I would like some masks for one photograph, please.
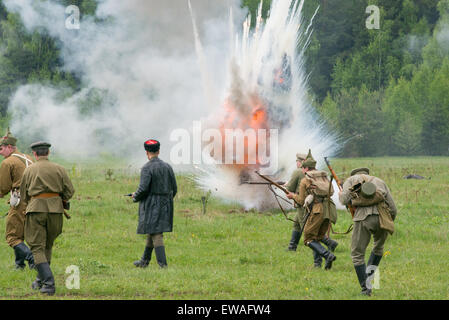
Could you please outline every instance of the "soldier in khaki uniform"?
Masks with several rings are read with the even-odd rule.
[[[16,144],[17,139],[10,134],[9,127],[6,135],[0,139],[0,154],[5,158],[0,165],[0,199],[11,192],[10,207],[6,221],[6,240],[9,246],[14,249],[16,270],[25,268],[25,261],[27,261],[30,269],[34,269],[34,261],[33,256],[29,248],[24,242],[24,234],[25,214],[26,202],[20,199],[18,188],[25,168],[33,163],[31,159],[28,155],[23,154],[17,149]]]
[[[304,227],[304,244],[312,249],[314,253],[314,264],[317,268],[317,257],[325,259],[325,270],[331,269],[332,263],[336,258],[334,254],[330,251],[325,249],[319,242],[323,240],[329,228],[331,222],[335,223],[337,218],[335,205],[330,197],[333,195],[333,189],[331,184],[327,177],[326,173],[315,169],[316,163],[309,149],[309,154],[302,164],[302,169],[305,176],[301,181],[298,195],[293,195],[289,194],[288,197],[293,199],[301,205],[311,211]],[[326,195],[318,194],[316,187],[318,181],[322,182],[326,185]]]
[[[25,239],[30,246],[32,253],[33,253],[38,273],[36,280],[32,284],[32,289],[40,289],[40,292],[50,295],[55,294],[55,282],[50,266],[52,252],[52,248],[54,241],[62,231],[63,221],[64,206],[63,202],[67,202],[74,194],[74,189],[70,179],[67,174],[65,168],[48,160],[49,150],[50,144],[45,142],[35,142],[31,146],[36,162],[25,170],[22,180],[20,188],[21,195],[27,203],[26,213],[25,234]]]
[[[296,163],[298,170],[295,170],[287,184],[285,185],[286,189],[292,193],[290,196],[291,200],[293,198],[294,194],[299,195],[300,183],[305,176],[301,168],[303,162],[307,156],[306,154],[296,153]],[[297,208],[297,213],[294,218],[294,222],[293,227],[291,238],[288,248],[289,251],[296,251],[300,238],[303,227],[303,222],[305,214],[304,208],[300,206],[297,206],[295,201],[295,205]],[[339,243],[333,240],[328,237],[324,237],[321,241],[333,252]],[[315,255],[315,267],[321,267],[322,259],[320,255]]]
[[[352,235],[351,252],[351,257],[362,291],[361,293],[365,295],[371,295],[371,288],[367,287],[366,279],[370,275],[366,275],[365,252],[373,234],[374,242],[373,248],[368,263],[368,267],[373,273],[379,264],[383,254],[384,244],[387,238],[389,231],[382,229],[379,215],[381,211],[389,214],[392,220],[396,218],[397,210],[389,189],[383,180],[369,175],[369,168],[357,168],[352,171],[350,177],[343,183],[343,189],[339,194],[339,200],[344,205],[351,204],[356,208],[353,219],[354,223],[354,227]],[[374,187],[370,195],[363,191],[362,184],[369,186],[369,182]],[[385,207],[386,211],[382,211]]]
[[[301,181],[305,176],[301,169],[302,162],[306,159],[306,154],[296,153],[296,163],[298,170],[294,170],[290,179],[285,186],[290,193],[299,194],[299,186]],[[295,204],[295,207],[297,207],[297,212],[294,218],[293,231],[292,229],[291,239],[288,248],[289,251],[296,251],[300,238],[302,228],[302,224],[304,217],[304,208]]]

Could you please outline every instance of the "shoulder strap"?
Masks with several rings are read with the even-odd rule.
[[[12,155],[22,159],[26,161],[25,162],[26,167],[27,167],[33,163],[31,160],[29,160],[25,155],[15,154],[17,153],[13,154]]]

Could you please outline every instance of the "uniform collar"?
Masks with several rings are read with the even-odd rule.
[[[44,161],[42,160],[48,161],[48,156],[41,156],[36,160],[39,161]]]

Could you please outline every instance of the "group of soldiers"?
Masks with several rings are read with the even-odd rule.
[[[10,207],[6,219],[6,238],[8,245],[14,249],[16,269],[24,269],[27,261],[30,269],[37,269],[37,276],[30,287],[47,295],[54,295],[56,291],[55,280],[50,266],[54,241],[61,234],[63,226],[63,215],[70,217],[66,212],[69,208],[69,200],[73,197],[75,190],[65,168],[48,160],[51,144],[39,141],[30,145],[35,161],[29,156],[20,152],[16,146],[17,140],[8,129],[6,135],[0,139],[0,153],[4,158],[0,166],[0,198],[10,193]],[[173,228],[173,198],[177,192],[177,187],[175,175],[171,166],[158,158],[160,146],[159,141],[151,139],[144,142],[144,147],[148,161],[141,171],[140,182],[137,190],[131,196],[134,202],[139,202],[139,217],[137,234],[147,234],[147,241],[142,258],[133,264],[137,267],[144,268],[148,266],[154,249],[158,265],[162,268],[167,268],[167,262],[163,237],[163,232],[171,232]]]
[[[53,243],[62,232],[63,216],[75,191],[71,181],[63,167],[48,160],[51,144],[41,141],[30,144],[35,161],[27,155],[18,151],[16,144],[17,140],[7,129],[7,133],[0,141],[0,154],[5,158],[0,164],[0,198],[10,193],[10,207],[6,222],[6,238],[8,245],[14,249],[16,269],[23,269],[28,261],[29,269],[37,269],[37,276],[31,288],[52,296],[55,292],[55,281],[50,267]],[[389,233],[393,233],[395,219],[397,211],[389,189],[383,180],[369,175],[369,168],[360,168],[352,170],[350,177],[345,181],[339,193],[339,199],[342,204],[355,207],[351,248],[351,256],[355,271],[364,295],[371,295],[371,289],[367,280],[382,260],[384,244]],[[339,243],[329,237],[330,224],[337,222],[337,213],[335,204],[332,199],[334,189],[325,172],[316,169],[316,161],[309,150],[308,154],[296,154],[297,167],[286,187],[289,192],[287,198],[294,200],[297,209],[288,250],[296,251],[301,235],[304,234],[304,244],[312,250],[314,266],[320,269],[324,258],[326,270],[330,270],[336,258],[334,252]],[[139,202],[139,212],[137,233],[147,235],[146,245],[141,259],[134,262],[135,267],[144,268],[148,266],[154,250],[158,265],[162,268],[167,268],[167,262],[163,237],[163,232],[171,232],[173,228],[173,198],[177,192],[177,185],[175,175],[171,166],[159,158],[160,142],[151,138],[143,143],[148,162],[141,169],[140,182],[136,191],[130,195],[134,202]],[[372,235],[374,239],[374,245],[367,264],[365,262],[365,252]]]
[[[51,144],[41,141],[30,144],[35,161],[29,156],[19,151],[16,145],[17,140],[8,130],[6,135],[0,139],[0,153],[4,158],[0,166],[0,198],[10,193],[10,207],[6,219],[6,240],[9,246],[14,249],[15,259],[15,268],[24,269],[27,262],[30,269],[37,269],[37,276],[31,285],[32,289],[37,290],[44,294],[51,295],[55,294],[55,280],[50,265],[54,240],[61,234],[63,225],[63,214],[68,202],[74,193],[74,188],[66,172],[65,168],[48,160]]]
[[[389,189],[385,182],[378,178],[370,175],[369,168],[358,168],[351,171],[351,175],[344,183],[339,193],[339,200],[343,205],[352,206],[355,210],[353,217],[353,229],[351,245],[351,256],[354,267],[361,289],[361,294],[370,296],[372,292],[370,283],[368,281],[378,267],[383,255],[384,245],[388,235],[394,232],[394,220],[397,214],[397,210]],[[300,153],[296,155],[297,168],[286,186],[289,193],[287,197],[294,200],[297,211],[294,220],[293,228],[288,250],[296,251],[303,229],[304,237],[304,244],[313,250],[314,267],[321,268],[322,260],[325,259],[325,269],[329,270],[336,259],[334,251],[338,244],[328,236],[331,225],[336,223],[337,217],[336,207],[331,197],[334,192],[332,183],[327,177],[327,172],[316,170],[316,162],[310,151],[307,155]],[[373,248],[367,263],[365,261],[365,255],[366,249],[371,239],[373,235],[374,243]],[[328,249],[322,246],[320,242],[325,244]]]

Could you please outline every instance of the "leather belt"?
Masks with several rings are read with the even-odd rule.
[[[43,199],[55,197],[60,197],[59,193],[41,193],[41,194],[34,196],[32,196],[32,198]]]
[[[314,202],[315,203],[320,203],[324,202],[324,201],[329,199],[329,197],[315,197]]]

